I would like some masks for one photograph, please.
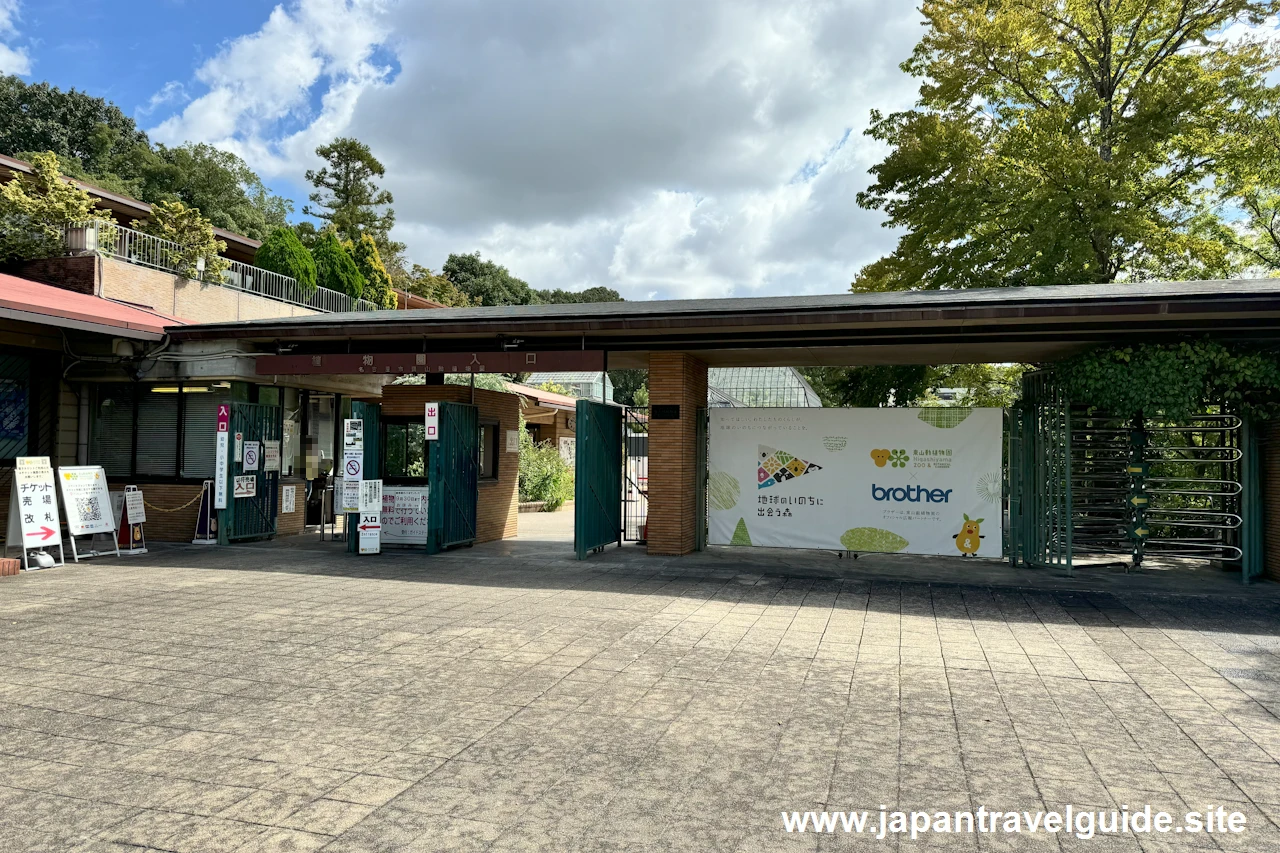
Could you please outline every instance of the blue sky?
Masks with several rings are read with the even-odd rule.
[[[407,243],[409,260],[438,270],[449,253],[480,251],[539,288],[612,286],[631,299],[830,293],[846,290],[860,268],[891,251],[897,239],[878,212],[859,209],[855,198],[886,151],[864,135],[871,111],[896,112],[916,101],[918,83],[898,68],[923,33],[916,3],[880,0],[290,0],[0,0],[0,70],[112,99],[159,143],[206,142],[240,154],[274,191],[299,201],[306,196],[304,172],[319,165],[314,148],[341,135],[368,143],[388,170],[382,184],[395,194],[396,239]]]
[[[110,99],[160,143],[208,142],[241,155],[275,192],[294,199],[299,216],[316,146],[344,134],[366,141],[388,169],[383,185],[395,194],[396,238],[407,243],[409,260],[438,270],[448,253],[479,251],[541,288],[611,286],[633,299],[841,291],[860,267],[892,248],[893,235],[854,201],[880,151],[862,135],[870,109],[892,110],[911,103],[915,86],[897,67],[920,34],[914,5],[870,0],[660,0],[621,4],[585,0],[315,0],[0,0],[0,70]]]

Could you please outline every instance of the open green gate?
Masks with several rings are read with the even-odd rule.
[[[439,404],[439,437],[428,443],[429,466],[428,531],[428,553],[437,553],[450,547],[474,543],[476,537],[477,521],[479,423],[477,407],[468,404],[444,402]]]
[[[575,517],[574,537],[576,555],[579,560],[585,559],[588,553],[613,542],[622,543],[622,480],[623,458],[622,408],[581,399],[576,404]]]
[[[246,471],[242,443],[239,461],[235,458],[234,445],[229,459],[226,488],[229,497],[227,509],[219,510],[219,538],[221,544],[274,537],[276,531],[279,491],[279,471],[265,472],[265,454],[260,452],[256,471]],[[282,441],[282,409],[278,406],[240,402],[231,402],[230,432],[233,437],[239,434],[243,442],[257,442],[261,452],[265,441]],[[254,476],[255,495],[251,497],[235,497],[234,483],[237,476]]]

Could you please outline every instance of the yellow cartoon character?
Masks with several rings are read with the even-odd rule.
[[[889,459],[891,454],[889,449],[874,449],[870,451],[870,455],[877,467],[885,467]]]
[[[958,534],[953,535],[958,549],[964,557],[974,556],[980,547],[980,539],[986,538],[980,534],[980,525],[985,519],[971,519],[965,513],[963,527]]]

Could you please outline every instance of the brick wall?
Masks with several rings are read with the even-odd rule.
[[[143,306],[174,317],[202,322],[211,322],[258,319],[317,314],[315,310],[247,293],[220,285],[188,280],[163,271],[147,268],[110,258],[102,258],[101,296]]]
[[[143,484],[139,486],[143,494],[146,505],[147,520],[144,525],[144,535],[148,541],[167,542],[190,542],[193,538],[200,504],[201,484]],[[111,492],[123,491],[125,483],[111,484]]]
[[[1263,534],[1264,570],[1266,576],[1274,580],[1280,580],[1280,422],[1272,420],[1265,423],[1260,436],[1260,451],[1262,458],[1262,481],[1261,485],[1264,508],[1264,530]]]
[[[95,254],[71,257],[62,257],[32,260],[7,265],[3,271],[16,276],[88,295],[97,295],[98,270],[97,266],[98,258]]]
[[[707,365],[698,359],[683,353],[651,353],[649,360],[649,383],[650,405],[648,477],[649,491],[648,528],[648,552],[657,555],[683,555],[695,550],[697,526],[695,493],[698,480],[696,469],[696,412],[707,405]],[[679,405],[681,414],[679,420],[659,420],[652,417],[653,406]]]
[[[518,429],[520,404],[518,395],[475,388],[475,401],[480,419],[496,419],[498,423],[498,480],[480,482],[477,506],[477,542],[516,537],[517,532],[517,490],[519,453],[506,451],[506,431]],[[431,386],[419,385],[389,385],[384,387],[381,401],[383,416],[424,418],[424,406],[427,401],[471,403],[471,387],[454,385]]]

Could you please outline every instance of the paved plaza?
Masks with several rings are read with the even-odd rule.
[[[333,545],[300,541],[225,549],[170,547],[130,560],[107,559],[0,580],[0,850],[361,851],[1173,850],[1280,851],[1280,598],[1270,583],[1249,591],[1226,583],[1205,596],[1168,596],[1122,585],[1101,590],[935,584],[904,577],[776,576],[724,553],[679,560],[645,558],[632,546],[577,563],[563,541],[479,546],[432,559],[408,551],[357,560]],[[876,839],[868,834],[784,832],[781,812],[870,809],[948,811],[1061,809],[1188,810],[1220,806],[1248,817],[1245,833],[1078,838],[1060,833],[969,833]]]

